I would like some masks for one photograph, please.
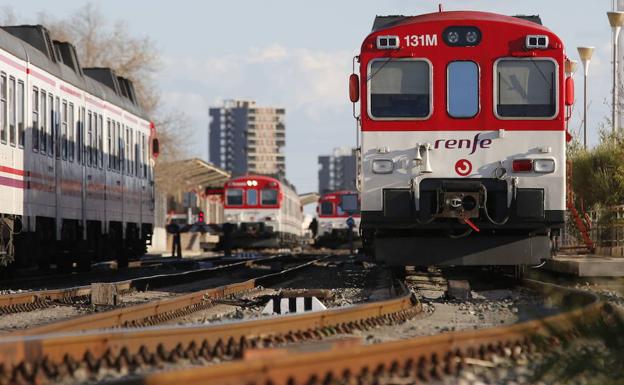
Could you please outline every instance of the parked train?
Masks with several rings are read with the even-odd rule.
[[[567,58],[560,38],[541,24],[539,16],[510,17],[486,12],[440,12],[416,16],[376,17],[372,32],[363,41],[360,54],[355,58],[357,71],[350,78],[350,100],[359,103],[360,137],[359,178],[362,200],[361,231],[366,248],[379,260],[391,265],[516,265],[537,264],[550,257],[564,221],[566,185],[566,122],[574,97],[573,81],[563,73]]]
[[[11,26],[0,28],[0,265],[11,266],[37,264],[46,269],[51,262],[63,269],[70,268],[76,261],[80,269],[89,269],[92,260],[105,256],[115,258],[124,266],[131,257],[143,254],[151,239],[154,213],[153,155],[159,151],[154,127],[138,103],[133,83],[107,68],[81,68],[72,44],[52,40],[43,26]]]
[[[226,224],[224,226],[225,238],[231,248],[272,248],[301,246],[303,238],[303,218],[302,205],[294,187],[284,180],[279,180],[273,177],[258,175],[248,175],[232,179],[224,184],[224,216]]]
[[[338,191],[325,194],[320,197],[317,208],[317,232],[315,243],[316,247],[342,248],[349,247],[349,241],[359,241],[360,207],[360,200],[357,191]],[[349,217],[353,221],[353,225],[350,230],[348,224]]]

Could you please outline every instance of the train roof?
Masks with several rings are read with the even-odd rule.
[[[0,26],[0,49],[5,51],[47,72],[81,90],[99,98],[144,119],[149,120],[146,113],[139,104],[131,80],[119,76],[108,68],[82,68],[79,63],[74,46],[67,42],[52,41],[47,29],[40,25],[20,25],[16,26]]]
[[[372,32],[401,25],[414,24],[426,22],[443,21],[457,21],[463,23],[467,20],[478,20],[498,22],[527,27],[537,27],[549,31],[547,28],[542,25],[541,18],[537,15],[523,16],[525,15],[513,16],[507,16],[495,13],[476,11],[445,11],[413,16],[396,15],[386,16],[376,16],[373,25]]]

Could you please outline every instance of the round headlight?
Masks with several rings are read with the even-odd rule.
[[[468,43],[473,44],[477,42],[478,40],[478,36],[477,32],[473,31],[468,31],[466,34],[466,40]]]
[[[450,31],[447,35],[447,41],[450,43],[454,44],[458,42],[459,40],[459,33],[455,31]]]

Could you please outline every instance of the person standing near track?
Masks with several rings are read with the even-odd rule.
[[[179,225],[175,223],[171,223],[167,225],[167,232],[172,234],[172,257],[176,257],[176,253],[179,258],[182,258],[181,237],[181,230]]]
[[[353,229],[355,226],[355,221],[352,216],[349,216],[346,221],[346,222],[348,229],[348,240],[350,252],[353,256],[354,252],[353,233]]]

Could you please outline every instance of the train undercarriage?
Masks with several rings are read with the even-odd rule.
[[[384,210],[380,212],[362,212],[362,233],[364,249],[378,261],[391,265],[414,265],[418,266],[437,265],[536,265],[551,257],[556,250],[559,233],[564,221],[564,211],[544,210],[544,191],[540,189],[514,189],[511,201],[508,200],[507,185],[501,181],[483,179],[479,180],[431,180],[421,186],[417,210],[414,194],[410,189],[384,189]]]
[[[35,231],[27,231],[22,228],[22,221],[20,216],[1,216],[0,221],[0,267],[7,271],[20,267],[38,266],[42,270],[47,270],[54,264],[59,271],[67,272],[71,270],[75,264],[79,271],[86,271],[90,269],[92,262],[104,260],[116,260],[119,267],[126,267],[130,259],[134,259],[144,254],[151,243],[152,224],[144,224],[126,223],[124,234],[122,222],[109,222],[108,234],[104,232],[102,221],[87,221],[85,230],[78,220],[63,220],[59,240],[56,236],[56,223],[53,218],[43,217],[35,217]]]

